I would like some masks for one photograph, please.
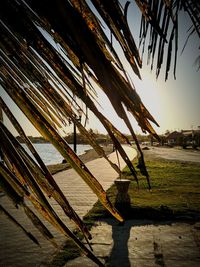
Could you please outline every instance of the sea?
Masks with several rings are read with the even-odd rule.
[[[62,163],[63,159],[62,155],[60,154],[52,144],[48,143],[44,143],[40,144],[33,144],[36,150],[45,164],[46,165],[48,165]],[[89,145],[85,144],[77,144],[77,154],[80,155],[85,154],[83,153],[88,150],[93,148]],[[30,156],[31,154],[29,150],[28,150],[26,145],[24,144],[22,144],[22,145],[29,154]],[[68,145],[73,149],[73,144]]]

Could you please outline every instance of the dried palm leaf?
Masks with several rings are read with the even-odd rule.
[[[2,205],[0,205],[0,211],[4,213],[8,218],[10,220],[19,228],[24,232],[26,236],[30,238],[34,243],[40,246],[40,245],[37,239],[29,232],[14,218],[11,214],[6,211]]]
[[[12,182],[12,178],[10,177],[10,173],[1,163],[0,170],[0,174],[1,172],[0,179],[0,186],[7,195],[13,202],[16,207],[19,205],[24,208],[24,210],[26,214],[30,219],[35,226],[47,240],[49,240],[53,245],[57,247],[57,245],[55,241],[53,236],[42,222],[34,213],[25,203],[24,200],[23,195],[21,195],[21,191],[20,189],[20,193],[14,190],[16,189],[19,189],[19,187],[13,187],[14,183]]]
[[[2,167],[3,164],[0,161],[0,187],[6,194],[11,200],[17,209],[19,204],[20,205],[23,201],[23,197],[18,194],[13,188],[8,181],[4,178],[5,174],[5,170]]]
[[[165,79],[169,78],[168,77],[168,73],[171,68],[171,59],[173,59],[172,55],[174,55],[174,78],[176,78],[176,66],[177,58],[178,42],[177,38],[178,34],[178,17],[184,7],[184,12],[188,13],[191,20],[192,25],[193,33],[197,33],[200,38],[200,5],[198,1],[190,0],[185,1],[179,0],[166,1],[150,0],[143,1],[135,0],[142,14],[142,22],[141,27],[140,44],[143,40],[145,46],[145,39],[149,39],[148,50],[148,58],[152,57],[151,69],[153,69],[154,59],[156,52],[155,48],[158,47],[157,52],[157,57],[156,72],[157,78],[160,73],[161,66],[163,62],[163,58],[165,54],[167,59],[166,62],[166,66]],[[174,43],[174,54],[172,54],[172,43]],[[168,35],[169,37],[168,45],[166,42]],[[148,36],[148,31],[150,31],[150,39]],[[168,52],[166,54],[165,50]],[[173,37],[175,34],[175,38]],[[144,45],[143,48],[144,51]]]
[[[87,228],[73,209],[60,189],[51,175],[39,156],[30,142],[31,141],[27,141],[28,138],[24,134],[22,135],[26,141],[33,152],[33,154],[42,167],[42,169],[39,168],[39,167],[32,159],[27,153],[24,149],[5,127],[4,126],[4,130],[18,152],[33,175],[35,179],[40,186],[49,197],[53,197],[60,205],[67,216],[74,221],[79,228],[83,233],[85,237],[91,239],[91,235],[88,231]],[[8,113],[10,118],[11,117],[10,115],[7,109],[7,115]],[[15,128],[19,128],[19,126]],[[22,128],[21,131],[23,131]],[[13,117],[12,120],[13,122]]]
[[[14,87],[12,83],[12,89],[7,87],[5,89],[10,96],[29,119],[41,134],[46,137],[46,139],[52,142],[52,143],[58,150],[62,155],[79,174],[97,195],[102,203],[118,220],[123,221],[122,217],[119,214],[114,208],[108,199],[105,192],[101,186],[95,178],[77,156],[66,142],[54,129],[42,115],[43,114],[39,113],[35,106],[31,103],[22,90],[18,88],[15,92],[13,91]],[[24,171],[22,168],[22,174]],[[21,162],[22,166],[24,164]],[[37,120],[34,119],[37,118]]]
[[[91,251],[86,248],[83,244],[67,227],[60,219],[50,206],[46,200],[43,194],[39,188],[32,179],[31,176],[32,176],[28,170],[27,167],[20,159],[15,152],[13,157],[11,157],[19,169],[19,173],[21,171],[28,181],[29,181],[29,185],[41,202],[42,203],[42,207],[41,209],[41,204],[36,200],[33,199],[35,198],[29,198],[32,200],[35,207],[57,228],[64,234],[70,237],[83,251],[88,257],[101,266],[103,266],[101,262],[95,257]],[[7,138],[6,136],[3,132],[1,128],[1,136],[4,142]],[[7,143],[10,149],[12,147],[11,143],[7,140]],[[7,153],[9,152],[3,147],[5,154],[5,149]],[[18,161],[20,161],[20,165],[17,165]],[[21,166],[25,169],[22,171]]]

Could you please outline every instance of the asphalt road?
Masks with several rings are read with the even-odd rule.
[[[178,148],[173,148],[155,147],[149,147],[149,150],[146,150],[145,152],[148,156],[148,154],[153,155],[157,157],[164,158],[164,159],[173,160],[189,162],[195,162],[200,163],[200,150],[190,150]]]

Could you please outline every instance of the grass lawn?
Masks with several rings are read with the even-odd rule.
[[[148,171],[150,176],[152,189],[151,191],[147,190],[146,179],[139,174],[140,189],[138,191],[134,182],[130,184],[129,194],[131,198],[131,203],[132,207],[149,207],[158,209],[163,206],[167,207],[175,212],[186,212],[192,210],[200,212],[200,165],[189,163],[162,161],[155,160],[157,161],[147,161],[146,163]],[[128,169],[126,167],[123,173],[127,178],[132,180]]]
[[[126,218],[140,218],[163,219],[181,218],[181,217],[194,219],[200,216],[200,164],[170,161],[158,159],[145,161],[150,177],[151,185],[152,189],[149,192],[147,184],[146,178],[141,175],[138,169],[139,189],[138,189],[133,177],[127,167],[123,171],[123,178],[130,179],[131,181],[129,188],[129,194],[131,202],[131,207],[121,211]],[[108,212],[103,207],[98,201],[84,218],[88,223],[101,217],[110,216]],[[107,192],[110,200],[115,205],[117,190],[114,184]],[[136,162],[133,163],[136,167]]]

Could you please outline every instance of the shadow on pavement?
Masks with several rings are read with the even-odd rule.
[[[180,261],[187,261],[188,260],[195,264],[200,261],[197,255],[199,250],[195,241],[195,237],[198,231],[193,232],[194,227],[192,222],[188,223],[171,221],[136,220],[128,220],[123,224],[118,223],[115,219],[105,219],[100,221],[112,227],[112,247],[106,259],[106,267],[119,267],[144,266],[148,261],[150,266],[170,266],[167,263],[173,259],[173,264],[174,264]]]
[[[129,259],[128,241],[130,236],[130,230],[132,226],[133,225],[128,224],[124,225],[121,225],[114,223],[112,225],[112,233],[113,245],[109,260],[109,263],[113,263],[108,265],[111,266],[119,266],[130,267],[131,265]]]

